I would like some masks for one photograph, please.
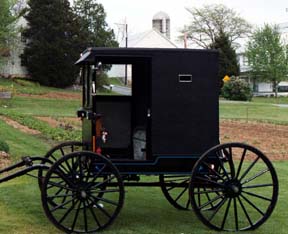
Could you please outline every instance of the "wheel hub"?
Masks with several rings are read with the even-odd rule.
[[[242,186],[240,182],[237,180],[231,180],[227,182],[226,181],[225,188],[225,194],[229,197],[234,198],[232,197],[237,197],[241,194],[242,190]]]

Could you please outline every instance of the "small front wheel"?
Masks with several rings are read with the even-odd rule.
[[[254,147],[240,143],[229,143],[213,147],[201,156],[194,166],[189,187],[190,198],[193,209],[202,222],[213,229],[218,230],[237,231],[255,229],[265,222],[272,213],[277,201],[278,193],[278,179],[274,168],[269,160],[264,154]]]
[[[119,213],[123,205],[124,199],[124,187],[122,179],[116,167],[111,162],[111,161],[103,156],[88,152],[83,151],[72,153],[64,156],[51,166],[45,177],[42,189],[42,204],[46,214],[50,221],[59,229],[67,233],[93,233],[102,230],[111,224],[115,219]]]

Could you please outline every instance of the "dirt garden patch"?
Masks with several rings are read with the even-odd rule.
[[[50,92],[43,94],[39,95],[29,94],[17,94],[17,96],[29,97],[34,98],[38,98],[57,99],[76,100],[74,99],[79,100],[81,99],[81,94],[79,93],[74,93],[56,92]]]
[[[251,145],[259,149],[271,159],[275,160],[288,159],[288,126],[271,124],[266,123],[237,121],[222,120],[220,124],[220,137],[221,143],[230,142],[243,142]]]
[[[233,142],[241,142],[249,144],[257,148],[266,154],[270,159],[277,160],[288,160],[288,126],[282,125],[278,125],[265,123],[253,122],[237,121],[225,120],[220,120],[220,143]],[[81,121],[77,118],[68,118],[68,117],[56,119],[49,117],[36,117],[39,119],[48,123],[53,128],[61,127],[65,129],[71,128],[79,130],[81,129]],[[7,124],[17,129],[22,132],[29,134],[40,134],[40,132],[36,130],[28,128],[27,126],[22,125],[15,121],[11,119],[4,116],[0,116],[0,119],[4,120]]]
[[[16,121],[13,120],[9,118],[4,116],[0,116],[0,119],[6,122],[6,124],[7,124],[17,129],[22,132],[33,135],[36,135],[41,133],[40,131],[29,128],[26,126],[21,124]]]

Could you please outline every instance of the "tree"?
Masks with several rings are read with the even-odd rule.
[[[74,63],[79,57],[81,51],[79,48],[79,27],[77,19],[71,8],[68,0],[31,0],[28,2],[29,8],[28,12],[25,16],[29,26],[24,30],[23,34],[27,39],[28,42],[21,57],[25,66],[26,66],[31,77],[42,85],[58,87],[65,87],[73,84],[77,76],[78,70],[74,65]]]
[[[16,31],[15,22],[17,18],[13,15],[11,10],[13,3],[11,0],[0,0],[0,65],[2,60],[3,63],[3,58],[9,56],[10,54],[10,49],[13,43],[13,40],[16,34]]]
[[[239,65],[237,59],[236,53],[232,46],[231,42],[229,40],[229,36],[224,33],[221,30],[219,36],[216,37],[214,42],[210,46],[211,49],[217,49],[219,52],[219,68],[218,75],[220,84],[225,75],[232,76],[238,76],[239,74]]]
[[[248,63],[251,68],[251,73],[257,80],[262,81],[268,81],[272,83],[276,98],[278,95],[278,85],[282,80],[287,80],[288,70],[288,46],[281,42],[281,35],[276,25],[272,26],[265,24],[263,28],[259,28],[255,30],[248,43],[246,54],[248,59]]]
[[[214,5],[206,5],[202,8],[185,8],[190,12],[192,16],[192,22],[182,30],[183,35],[186,34],[188,40],[190,40],[197,45],[204,48],[209,48],[209,45],[215,43],[215,39],[220,36],[220,32],[223,32],[224,34],[229,36],[229,41],[233,43],[238,39],[246,36],[250,33],[251,29],[251,25],[244,19],[239,16],[237,12],[221,4]]]
[[[93,47],[118,47],[118,43],[115,39],[115,35],[112,29],[109,28],[106,22],[106,14],[103,5],[99,3],[95,0],[75,0],[73,10],[75,14],[79,17],[80,23],[80,29],[83,39],[82,44],[82,48]]]

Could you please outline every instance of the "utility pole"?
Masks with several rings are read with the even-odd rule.
[[[125,17],[125,22],[123,23],[117,23],[115,24],[119,27],[117,28],[121,28],[118,26],[121,26],[122,30],[121,29],[122,33],[122,37],[121,41],[122,41],[124,36],[123,36],[125,33],[125,48],[128,48],[128,26],[126,18]],[[127,85],[128,83],[127,67],[127,64],[125,64],[125,70],[124,81],[124,85]]]
[[[125,21],[125,45],[127,49],[128,47],[128,25],[126,21],[126,18]],[[125,64],[125,78],[124,83],[126,87],[128,82],[127,75],[127,64]]]

